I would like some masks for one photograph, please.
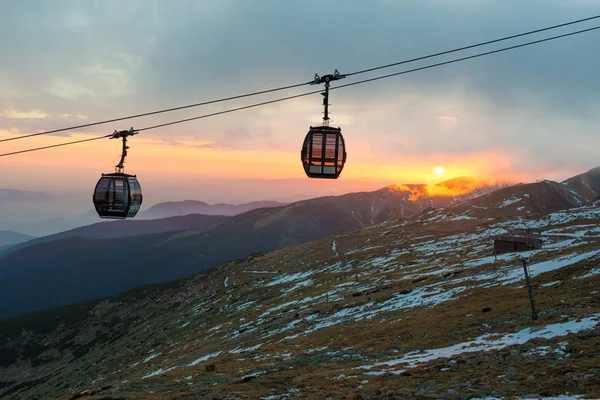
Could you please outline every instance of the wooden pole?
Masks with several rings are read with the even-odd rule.
[[[522,260],[525,275],[527,288],[528,288],[528,293],[532,311],[532,320],[537,320],[538,316],[536,312],[534,299],[533,296],[533,292],[531,282],[529,276],[528,266],[528,262],[527,258],[523,257]]]

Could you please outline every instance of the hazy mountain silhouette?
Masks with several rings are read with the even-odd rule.
[[[53,196],[45,193],[32,191],[27,191],[12,189],[4,188],[0,188],[0,203],[7,201],[15,202],[26,201],[28,202],[33,201],[39,202],[51,200]]]
[[[565,186],[577,193],[587,201],[592,201],[597,199],[600,194],[600,167],[598,167],[581,174],[577,175],[562,182]]]
[[[246,203],[235,205],[224,203],[220,203],[211,205],[202,201],[192,200],[181,201],[165,202],[154,205],[139,214],[139,218],[148,219],[162,218],[180,215],[194,214],[215,215],[225,215],[230,216],[240,214],[257,208],[274,207],[285,205],[286,204],[275,201],[259,201]]]
[[[572,204],[562,183],[547,181],[504,188],[461,204],[422,213],[402,221],[395,220],[292,247],[238,259],[184,279],[139,287],[120,295],[0,320],[0,367],[5,378],[0,383],[0,396],[7,399],[40,398],[148,398],[149,387],[156,398],[174,399],[182,396],[202,398],[231,398],[313,397],[382,398],[381,387],[386,386],[384,398],[483,398],[493,393],[496,398],[528,393],[527,398],[565,398],[565,372],[594,381],[599,356],[597,291],[599,242],[593,239],[600,218],[599,201],[549,214],[545,211]],[[308,225],[298,215],[315,217],[314,209],[345,215],[351,195],[336,209],[334,199],[317,199],[279,208],[257,210],[225,220],[206,232],[131,237],[107,253],[98,250],[97,239],[74,239],[82,254],[91,251],[105,269],[72,263],[68,274],[59,269],[32,276],[34,281],[59,289],[53,296],[69,302],[75,288],[96,292],[101,286],[131,284],[135,274],[160,274],[178,266],[182,260],[199,264],[208,253],[202,243],[227,247],[286,230],[294,233],[296,224]],[[490,238],[517,225],[546,230],[541,250],[493,256]],[[533,321],[519,255],[527,255],[531,261],[529,272],[534,287],[538,319]],[[599,385],[576,386],[576,382],[567,388],[569,396],[599,398]],[[255,233],[227,241],[225,234],[234,228]],[[52,261],[60,252],[56,242],[43,244]],[[388,189],[372,194],[370,205],[394,192]],[[481,219],[456,215],[457,210],[480,212]],[[40,286],[20,287],[34,298]],[[512,367],[522,379],[505,379]],[[369,382],[357,395],[357,386],[363,379]],[[0,288],[0,297],[10,287],[14,280]],[[142,263],[133,263],[134,257],[143,257]],[[491,217],[499,209],[507,214]],[[364,201],[370,194],[359,194]]]
[[[374,225],[392,219],[410,217],[432,207],[446,207],[498,187],[498,185],[486,186],[470,179],[458,179],[436,185],[397,185],[370,192],[352,193],[340,196],[329,196],[302,201],[278,207],[261,208],[221,220],[208,229],[187,231],[176,233],[169,232],[113,239],[101,239],[68,237],[24,247],[0,260],[0,316],[4,317],[21,313],[118,293],[143,284],[155,283],[185,277],[208,268],[252,254],[304,243],[338,233]]]
[[[450,208],[457,213],[477,217],[496,217],[520,215],[530,215],[553,212],[580,206],[588,202],[582,195],[560,183],[545,180],[540,182],[521,184],[501,189]]]
[[[100,220],[94,209],[87,212],[73,215],[71,214],[63,214],[59,211],[50,210],[49,213],[60,216],[48,218],[40,218],[35,220],[23,221],[17,220],[1,222],[2,229],[23,232],[30,235],[38,237],[50,235],[64,231],[91,224]],[[8,212],[0,203],[0,209],[3,212]],[[12,209],[17,208],[13,205]]]
[[[102,222],[107,220],[100,219],[94,209],[90,209],[86,212],[74,213],[65,202],[64,197],[54,197],[41,193],[17,191],[8,189],[2,189],[4,194],[5,202],[0,201],[0,230],[11,230],[39,237],[52,235],[89,225]],[[158,219],[191,214],[220,215],[234,215],[260,207],[284,205],[274,201],[260,201],[237,205],[223,204],[210,205],[203,202],[192,200],[188,200],[180,202],[173,202],[159,203],[139,213],[133,220],[152,219]],[[28,214],[21,219],[20,214],[28,208],[36,210],[35,215]]]
[[[0,246],[14,245],[25,242],[31,240],[36,238],[33,236],[23,234],[13,231],[0,231]]]
[[[22,248],[70,237],[79,237],[97,239],[124,238],[125,237],[166,232],[190,230],[201,230],[214,226],[220,221],[230,217],[215,215],[190,214],[190,215],[148,220],[138,220],[134,219],[110,221],[105,221],[38,238],[31,237],[16,243],[21,243],[5,251],[14,252]]]

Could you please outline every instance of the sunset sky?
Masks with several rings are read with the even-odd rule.
[[[599,14],[600,0],[420,0],[326,1],[320,0],[256,1],[234,0],[85,0],[0,0],[0,139],[198,102],[312,80],[314,74],[346,73]],[[309,126],[321,123],[322,97],[316,95],[145,132],[131,138],[125,172],[138,174],[148,206],[159,201],[193,198],[210,202],[304,198],[308,196],[374,189],[392,183],[433,183],[458,176],[473,175],[520,181],[543,179],[560,180],[600,165],[600,54],[598,50],[600,30],[534,46],[330,92],[332,125],[341,127],[347,144],[348,162],[338,181],[306,179],[300,161],[300,147]],[[2,188],[78,194],[88,199],[101,172],[112,172],[120,154],[120,142],[108,139],[72,146],[0,158]],[[108,134],[117,129],[138,128],[319,89],[310,85],[291,90],[52,135],[0,143],[0,153]],[[600,24],[598,20],[545,33],[443,57],[347,78],[339,85]],[[435,167],[444,167],[444,175],[435,174]]]

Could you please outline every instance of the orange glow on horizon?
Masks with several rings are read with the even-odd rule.
[[[480,188],[492,185],[496,185],[508,182],[478,177],[463,177],[431,185],[394,185],[389,189],[400,191],[407,191],[411,192],[410,201],[416,201],[425,196],[432,197],[457,197],[471,193]]]
[[[172,186],[186,186],[200,179],[310,179],[305,176],[298,152],[274,149],[262,150],[213,148],[204,141],[178,140],[178,144],[166,143],[158,139],[135,136],[127,142],[130,147],[125,166],[125,172],[135,174],[145,182],[153,182],[157,185],[168,183]],[[467,176],[500,177],[502,171],[510,170],[511,160],[501,153],[483,152],[462,157],[437,153],[421,157],[402,157],[400,162],[382,160],[375,155],[358,151],[350,153],[341,176],[335,183],[338,188],[349,187],[351,182],[366,181],[385,181],[403,184],[415,183],[429,185],[427,194],[446,195],[456,195],[472,189],[465,187],[445,187],[437,185],[441,177],[430,169],[432,164],[445,165],[444,180]],[[88,186],[96,180],[101,173],[112,172],[120,157],[121,141],[107,139],[0,158],[0,164],[17,172],[3,178],[0,185],[10,187],[15,182],[27,181],[32,187],[47,185],[60,189],[66,187]],[[42,136],[4,143],[2,153],[72,141],[93,138],[92,134],[74,133],[70,137]],[[333,186],[333,182],[310,181],[316,187],[320,184]],[[57,177],[69,175],[68,180]]]

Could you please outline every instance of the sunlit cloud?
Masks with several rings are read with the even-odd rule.
[[[89,118],[87,115],[79,114],[75,115],[71,114],[62,114],[61,117],[66,118],[76,118],[81,120],[85,120]]]
[[[0,117],[11,119],[43,119],[49,117],[44,111],[38,110],[23,111],[13,110],[4,110],[0,115]]]
[[[461,178],[420,186],[415,185],[411,186],[405,185],[392,185],[389,190],[400,191],[407,191],[412,192],[408,200],[416,201],[425,196],[436,196],[449,197],[460,196],[474,192],[475,190],[489,186],[504,186],[517,183],[511,179],[502,180],[478,177],[461,177]]]
[[[597,9],[592,1],[567,2],[536,0],[515,8],[508,2],[447,1],[379,1],[375,7],[353,0],[342,10],[333,3],[310,0],[252,4],[239,0],[216,2],[150,2],[141,0],[45,4],[24,0],[7,5],[0,16],[0,41],[3,51],[0,76],[0,136],[5,137],[43,131],[210,100],[311,80],[315,73],[348,72],[423,55],[583,17]],[[337,182],[313,182],[304,177],[298,154],[309,127],[322,123],[323,97],[318,94],[143,132],[131,139],[127,169],[141,173],[146,188],[173,187],[171,193],[187,191],[186,181],[216,180],[213,196],[237,196],[227,182],[237,179],[276,179],[303,182],[302,192],[290,183],[294,195],[371,188],[385,182],[434,184],[442,179],[471,175],[532,180],[542,178],[561,179],[599,165],[597,128],[600,124],[597,71],[600,59],[595,51],[598,35],[592,32],[561,41],[341,89],[330,91],[331,125],[342,127],[348,150],[348,163]],[[69,173],[69,187],[83,187],[101,171],[110,170],[118,160],[121,145],[114,139],[21,155],[0,160],[16,176],[0,175],[0,186],[28,184],[55,190],[55,174]],[[314,85],[275,93],[93,127],[85,132],[66,132],[24,141],[5,142],[6,151],[60,143],[63,135],[82,139],[131,127],[142,128],[323,88]],[[324,31],[305,29],[317,6],[323,13],[342,13],[335,26],[323,26]],[[344,79],[333,86],[429,63],[423,62]],[[328,58],[314,46],[327,36]],[[437,165],[446,169],[442,177],[432,172]],[[188,40],[195,37],[213,38],[209,40]]]

